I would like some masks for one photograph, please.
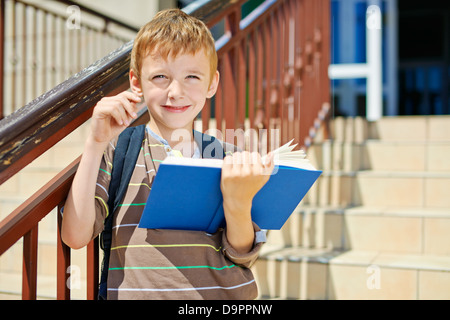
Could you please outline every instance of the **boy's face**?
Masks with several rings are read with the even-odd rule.
[[[217,71],[214,77],[210,80],[210,65],[209,60],[203,49],[194,54],[178,54],[174,59],[171,55],[166,61],[158,55],[149,55],[143,59],[142,64],[141,77],[140,82],[132,71],[130,71],[131,86],[133,91],[142,93],[151,116],[150,127],[154,132],[161,134],[167,134],[177,129],[183,129],[192,130],[192,123],[205,104],[206,98],[211,98],[216,92],[219,79],[219,75]]]

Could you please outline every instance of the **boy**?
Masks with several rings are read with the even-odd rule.
[[[252,223],[250,212],[253,197],[268,180],[273,164],[262,164],[258,153],[237,152],[225,157],[222,171],[221,186],[226,223],[226,227],[211,235],[204,232],[137,228],[138,224],[160,162],[167,156],[201,157],[201,153],[193,135],[193,121],[204,105],[207,98],[211,98],[216,92],[219,79],[214,41],[207,27],[200,21],[176,9],[170,9],[159,13],[141,29],[136,38],[132,52],[130,74],[131,91],[122,92],[116,96],[104,98],[95,106],[92,118],[91,131],[86,142],[84,152],[65,205],[62,228],[62,237],[65,243],[73,248],[81,248],[102,231],[104,218],[108,215],[108,190],[115,146],[118,136],[136,116],[136,105],[143,98],[149,110],[150,120],[138,159],[126,193],[121,204],[114,214],[111,253],[109,265],[107,299],[255,299],[258,292],[249,267],[256,259],[261,244],[258,240],[258,227]],[[176,139],[181,129],[184,134],[182,143]]]

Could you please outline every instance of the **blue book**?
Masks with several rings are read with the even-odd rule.
[[[197,159],[173,157],[167,157],[160,165],[139,224],[140,228],[159,229],[192,230],[213,233],[225,225],[224,211],[222,206],[223,200],[220,187],[221,171],[223,160],[213,159]],[[268,181],[254,197],[252,205],[252,219],[261,229],[274,230],[280,229],[318,178],[322,172],[314,168],[307,160],[302,150],[292,151],[295,146],[290,146],[290,142],[274,151],[274,157],[275,167]]]

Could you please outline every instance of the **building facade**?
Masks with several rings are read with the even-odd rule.
[[[332,20],[332,64],[366,63],[367,59],[367,8],[373,5],[379,6],[381,14],[382,89],[383,115],[438,115],[450,113],[449,83],[450,69],[449,57],[450,39],[450,5],[449,1],[389,0],[331,0]],[[332,79],[332,90],[335,115],[366,116],[366,100],[367,80],[362,77],[352,79]]]

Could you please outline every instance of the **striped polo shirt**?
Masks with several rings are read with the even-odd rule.
[[[107,299],[253,299],[257,297],[257,288],[250,267],[257,258],[262,242],[255,242],[253,249],[247,254],[238,254],[227,241],[225,230],[221,229],[213,234],[197,231],[187,231],[137,228],[160,163],[169,155],[176,155],[176,151],[171,150],[167,142],[147,129],[129,185],[122,202],[114,214],[111,252],[108,275]],[[115,146],[117,141],[113,140],[104,153],[99,171],[95,196],[96,206],[96,219],[93,238],[97,236],[103,229],[105,217],[109,214],[108,204],[108,191],[110,180]],[[255,233],[261,230],[254,224]],[[176,195],[166,194],[171,197],[176,201]],[[198,149],[195,156],[201,156]]]

